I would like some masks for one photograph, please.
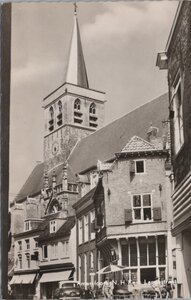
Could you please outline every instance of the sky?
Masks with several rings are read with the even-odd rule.
[[[145,103],[167,92],[167,76],[166,71],[160,71],[156,66],[157,53],[165,50],[166,43],[170,32],[178,3],[178,1],[118,1],[110,2],[77,3],[78,19],[90,88],[106,92],[105,125]],[[11,92],[10,125],[10,200],[13,200],[37,163],[43,160],[44,113],[42,106],[42,101],[45,96],[64,83],[70,40],[72,32],[74,8],[72,3],[15,3],[12,7]],[[150,122],[155,120],[148,120],[148,127]]]

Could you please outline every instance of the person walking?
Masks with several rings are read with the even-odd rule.
[[[159,280],[158,277],[156,277],[154,282],[151,284],[155,291],[155,298],[161,298],[161,285]]]
[[[109,289],[110,291],[110,286],[108,277],[107,276],[103,284],[103,293],[105,298],[109,298],[110,296]]]
[[[169,279],[166,284],[166,289],[167,295],[166,293],[166,298],[173,298],[173,289],[175,289],[175,288],[172,282],[171,283]]]
[[[110,279],[109,282],[109,295],[111,299],[113,296],[113,289],[114,291],[115,284],[114,280]]]

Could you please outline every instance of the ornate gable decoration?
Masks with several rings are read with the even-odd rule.
[[[124,148],[122,149],[121,153],[134,152],[138,152],[153,151],[160,150],[157,147],[143,139],[137,136],[133,136],[128,142]]]

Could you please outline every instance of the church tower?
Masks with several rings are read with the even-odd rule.
[[[89,88],[88,78],[85,63],[82,47],[76,9],[76,5],[75,3],[74,18],[74,23],[72,37],[70,47],[66,76],[64,84],[59,87],[46,97],[43,100],[43,104],[45,115],[44,151],[44,159],[47,169],[51,168],[66,160],[74,147],[78,141],[102,127],[104,122],[104,113],[105,93],[98,91]]]

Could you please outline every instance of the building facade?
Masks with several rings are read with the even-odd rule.
[[[191,178],[190,168],[191,164],[190,149],[191,142],[190,121],[191,108],[190,101],[191,91],[190,82],[191,56],[190,52],[191,48],[190,25],[191,27],[191,3],[188,1],[184,1],[179,4],[177,11],[165,51],[158,54],[157,63],[160,69],[167,69],[168,73],[169,97],[169,109],[171,129],[172,153],[172,168],[173,190],[172,194],[173,208],[173,225],[172,232],[176,239],[176,248],[174,252],[176,260],[178,291],[178,297],[191,297],[191,258],[189,253],[191,248],[191,199],[189,190],[190,186]]]
[[[157,275],[161,281],[166,280],[173,271],[169,260],[172,256],[172,247],[169,228],[170,222],[169,210],[170,190],[170,182],[168,178],[168,167],[166,170],[166,162],[168,155],[168,151],[159,145],[158,147],[134,135],[120,153],[116,153],[116,160],[109,166],[103,169],[103,174],[99,184],[99,192],[94,194],[94,198],[97,223],[96,238],[96,244],[100,253],[101,268],[113,262],[127,267],[123,273],[126,280],[138,283],[150,282],[154,280]]]

